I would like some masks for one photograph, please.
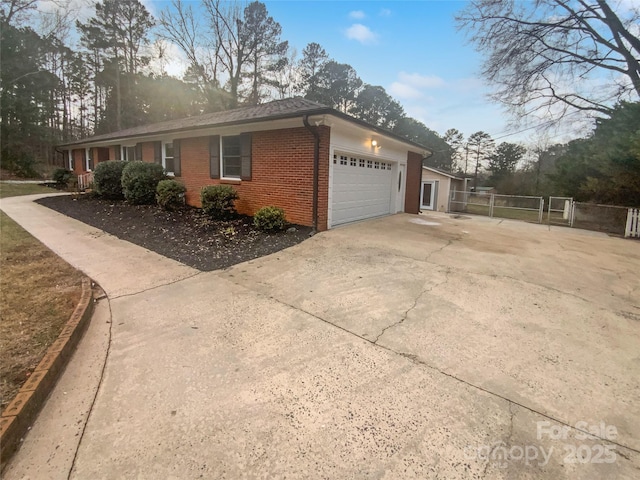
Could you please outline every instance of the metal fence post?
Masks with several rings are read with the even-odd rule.
[[[489,217],[492,218],[493,218],[494,200],[494,194],[491,194],[490,198],[489,211]]]
[[[542,197],[540,197],[539,214],[539,218],[538,223],[541,224],[542,224],[543,220],[544,208],[544,198]]]

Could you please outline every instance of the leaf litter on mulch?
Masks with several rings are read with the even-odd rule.
[[[65,215],[102,230],[119,238],[133,243],[202,271],[212,271],[270,254],[297,244],[309,237],[312,228],[296,225],[282,232],[270,233],[261,232],[254,227],[252,217],[242,216],[229,220],[212,220],[199,209],[191,207],[172,212],[166,211],[154,205],[131,205],[123,201],[102,199],[90,194],[76,196],[59,196],[40,199],[39,203]]]

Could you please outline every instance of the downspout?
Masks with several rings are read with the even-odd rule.
[[[303,125],[311,132],[315,139],[314,148],[313,178],[313,192],[312,215],[313,233],[317,233],[318,223],[318,203],[319,181],[319,160],[320,136],[316,129],[313,128],[308,121],[309,115],[305,115],[303,118]]]

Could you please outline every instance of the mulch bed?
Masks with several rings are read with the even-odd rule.
[[[125,202],[101,199],[89,194],[85,194],[76,199],[71,196],[44,197],[39,203],[63,214],[105,231],[119,238],[133,243],[202,271],[210,271],[227,267],[276,252],[299,243],[309,237],[312,228],[293,225],[286,231],[274,233],[264,233],[254,228],[252,217],[240,216],[231,220],[215,221],[204,215],[200,209],[190,207],[174,212],[165,211],[154,205],[131,205]]]

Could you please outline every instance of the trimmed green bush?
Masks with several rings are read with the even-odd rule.
[[[67,187],[69,182],[73,176],[73,174],[70,170],[63,168],[58,168],[53,171],[52,176],[53,181],[56,183],[56,187],[61,189]]]
[[[282,208],[274,206],[265,206],[258,210],[254,216],[254,225],[260,230],[268,232],[271,231],[279,231],[284,229],[286,225],[286,219],[285,212]]]
[[[148,163],[140,161],[128,162],[123,171],[121,180],[123,193],[126,200],[132,204],[153,204],[156,200],[156,190],[159,182],[166,178],[163,167],[155,163]]]
[[[114,199],[119,199],[123,198],[123,192],[121,180],[123,171],[128,162],[120,161],[107,161],[98,163],[94,170],[94,189],[97,195],[107,198]]]
[[[201,202],[203,211],[214,219],[225,219],[236,215],[235,202],[239,197],[236,190],[232,187],[228,185],[213,185],[201,188]]]
[[[159,206],[166,210],[176,210],[184,206],[185,202],[185,197],[186,187],[178,181],[171,179],[160,180],[157,186],[156,193],[156,200]]]

